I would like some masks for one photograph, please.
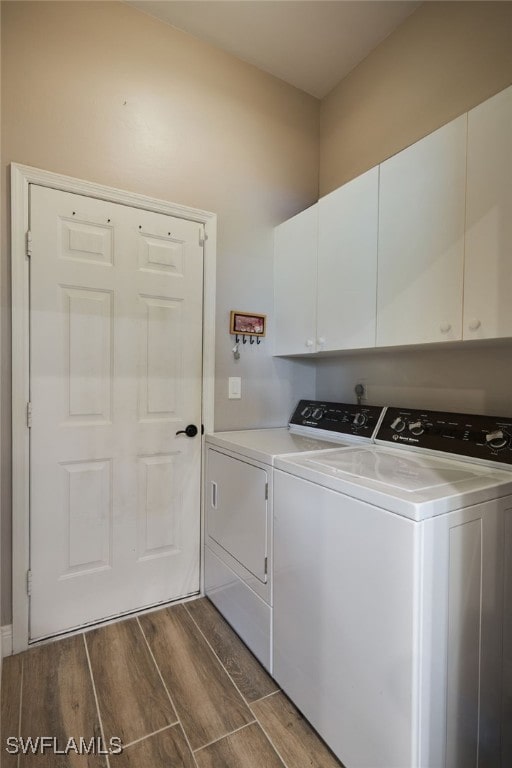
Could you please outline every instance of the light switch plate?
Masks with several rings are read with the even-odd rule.
[[[229,377],[228,382],[228,399],[241,399],[241,377]]]

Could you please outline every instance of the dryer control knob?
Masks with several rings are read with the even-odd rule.
[[[402,432],[405,428],[406,424],[404,420],[400,417],[398,417],[392,422],[391,426],[391,430],[392,429],[396,432]]]
[[[357,413],[356,413],[353,420],[353,424],[358,427],[363,426],[366,424],[367,418],[366,414],[359,412]]]
[[[409,430],[413,435],[418,436],[424,433],[425,429],[423,424],[419,419],[418,421],[409,423]]]

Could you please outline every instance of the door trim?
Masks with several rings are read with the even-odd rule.
[[[204,246],[202,420],[206,431],[213,431],[214,405],[216,240],[217,216],[213,213],[78,179],[19,164],[11,164],[11,206],[12,364],[12,549],[13,654],[27,649],[29,644],[29,598],[27,592],[27,576],[30,560],[29,522],[30,518],[29,477],[29,430],[27,426],[27,404],[30,398],[29,381],[29,260],[27,256],[27,233],[29,226],[29,185],[33,184],[58,190],[82,195],[194,221],[204,226],[206,236]]]

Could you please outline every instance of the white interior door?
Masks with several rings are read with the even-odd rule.
[[[31,566],[30,638],[34,640],[108,617],[198,592],[199,586],[203,252],[199,223],[32,185],[30,203],[32,246],[30,289],[30,363],[32,418],[30,437],[30,535]],[[194,438],[177,433],[193,423],[200,431]]]

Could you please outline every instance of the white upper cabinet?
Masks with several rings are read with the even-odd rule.
[[[467,208],[463,332],[464,339],[498,338],[512,335],[512,86],[469,112],[468,121]]]
[[[378,215],[378,189],[379,169],[376,167],[319,200],[317,346],[318,351],[375,347]]]
[[[377,346],[392,346],[462,339],[462,292],[464,249],[466,148],[467,116],[465,114],[383,163],[380,170],[378,286],[377,295]]]
[[[285,355],[478,339],[512,337],[512,86],[323,198],[318,203],[275,229],[275,270],[276,354]]]
[[[275,337],[274,354],[279,355],[312,353],[316,351],[316,310],[318,205],[315,205],[275,228],[274,279],[275,317]]]

